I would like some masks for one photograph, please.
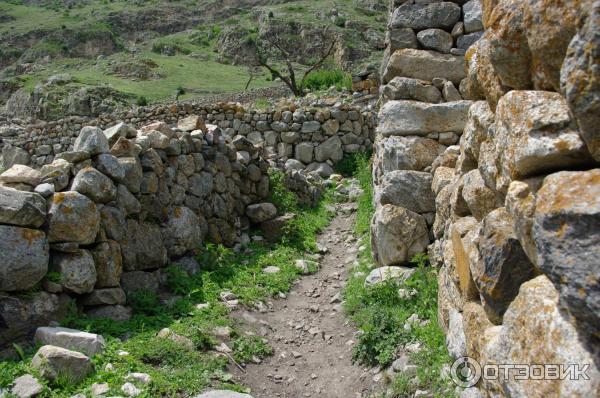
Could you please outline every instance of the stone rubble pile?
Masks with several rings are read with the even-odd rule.
[[[155,122],[136,129],[122,122],[105,130],[90,126],[82,128],[70,151],[58,154],[52,162],[36,170],[24,165],[14,165],[0,176],[0,349],[10,348],[10,343],[28,336],[38,327],[60,318],[70,302],[75,301],[89,316],[128,319],[132,311],[125,306],[127,294],[138,289],[157,290],[164,278],[160,269],[172,263],[181,263],[191,270],[199,268],[193,255],[205,240],[232,246],[245,240],[243,232],[252,224],[267,222],[278,215],[275,206],[265,202],[269,192],[268,162],[261,157],[259,149],[241,135],[227,141],[218,128],[207,127],[201,117],[191,116],[180,120],[175,129],[162,122]],[[75,350],[92,354],[93,346],[79,347]],[[45,339],[44,344],[58,344],[56,338]],[[38,337],[44,337],[44,329],[38,329]]]
[[[600,284],[600,176],[597,128],[591,127],[598,116],[598,69],[592,60],[598,55],[599,1],[568,2],[527,0],[467,1],[395,1],[392,5],[380,100],[382,104],[375,142],[374,185],[376,212],[371,225],[374,260],[393,278],[414,253],[428,251],[431,264],[439,268],[439,322],[447,334],[447,346],[453,358],[468,356],[483,364],[588,364],[588,380],[520,380],[512,373],[507,380],[481,380],[473,387],[460,392],[462,397],[547,396],[557,397],[600,396]],[[468,40],[465,59],[455,50]],[[449,37],[462,28],[464,33],[453,43]]]

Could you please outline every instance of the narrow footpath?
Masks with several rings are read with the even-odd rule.
[[[255,398],[270,398],[277,397],[288,398],[311,397],[336,398],[357,398],[370,396],[380,383],[374,382],[371,370],[352,363],[352,350],[355,344],[356,331],[344,316],[342,308],[342,292],[349,273],[357,256],[359,244],[353,234],[356,203],[337,204],[336,216],[331,223],[321,234],[318,242],[324,253],[320,260],[319,272],[300,278],[285,299],[273,300],[271,311],[263,312],[238,311],[232,315],[241,321],[247,331],[256,333],[265,337],[273,348],[275,353],[258,364],[249,364],[244,373],[233,365],[231,370],[240,384],[250,387]]]

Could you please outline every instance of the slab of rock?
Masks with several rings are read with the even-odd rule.
[[[127,138],[135,138],[137,135],[137,130],[123,122],[120,122],[114,126],[106,129],[103,132],[108,141],[110,147],[112,147],[120,137]]]
[[[299,161],[305,163],[303,164],[308,164],[312,162],[313,158],[314,147],[311,142],[303,142],[295,145],[295,158]],[[305,167],[302,165],[302,169]]]
[[[167,220],[162,229],[162,232],[165,246],[170,257],[181,257],[187,252],[199,246],[203,240],[203,235],[199,217],[190,209],[184,206],[170,208]]]
[[[37,230],[5,225],[0,225],[0,252],[2,255],[2,261],[0,261],[0,291],[13,291],[26,290],[35,286],[44,277],[48,270],[49,254],[49,246],[45,233],[41,231]]]
[[[534,265],[538,266],[536,245],[532,235],[532,230],[536,205],[536,194],[543,182],[543,177],[539,177],[522,181],[514,181],[510,184],[505,201],[505,205],[513,221],[513,229],[525,252]]]
[[[414,101],[388,101],[381,109],[379,113],[379,124],[377,128],[377,132],[385,137],[394,135],[405,136],[409,135],[424,136],[442,131],[463,133],[466,122],[471,101],[461,101],[437,104],[430,104]]]
[[[273,204],[269,203],[259,203],[247,206],[246,210],[246,214],[252,222],[256,223],[260,223],[274,218],[277,214],[277,210]]]
[[[96,282],[97,276],[93,257],[88,250],[81,249],[74,253],[53,252],[51,270],[60,274],[60,283],[65,290],[77,294],[81,294],[88,293],[92,291]]]
[[[143,176],[143,171],[138,157],[118,157],[119,164],[124,171],[124,177],[121,182],[130,192],[134,194],[139,193]]]
[[[96,206],[92,201],[85,196],[75,191],[69,191],[56,193],[52,196],[48,213],[48,238],[50,243],[71,242],[76,242],[82,244],[89,244],[93,243],[100,228],[100,216]]]
[[[7,184],[25,184],[34,187],[41,183],[41,175],[40,171],[31,168],[27,166],[17,164],[0,174],[0,183]]]
[[[600,28],[600,4],[594,0],[591,5],[590,14],[585,23],[577,33],[569,45],[561,72],[561,90],[566,97],[569,107],[575,118],[579,127],[580,133],[594,159],[600,162],[600,135],[598,128],[600,121],[600,72],[597,67],[597,62],[600,52],[600,39],[597,33]],[[535,48],[537,43],[544,48],[553,46],[557,41],[561,44],[565,40],[572,25],[572,16],[577,7],[565,3],[558,9],[554,7],[546,7],[538,1],[529,1],[535,5],[534,10],[544,7],[544,16],[551,14],[551,20],[560,19],[561,23],[552,23],[545,24],[538,29],[533,29],[532,32],[540,42],[532,44]],[[543,65],[549,65],[548,71],[553,74],[562,58],[556,57],[544,57]],[[561,51],[560,45],[549,49],[553,52]],[[566,14],[568,19],[566,24],[561,22]],[[585,6],[587,2],[582,2],[581,7]]]
[[[463,6],[463,12],[464,28],[466,33],[469,33],[484,30],[483,21],[483,12],[482,7],[481,0],[471,0],[466,2]]]
[[[38,370],[41,377],[47,380],[55,381],[59,378],[66,378],[70,383],[75,384],[84,379],[87,375],[93,371],[93,365],[90,359],[84,354],[62,348],[49,345],[45,345],[39,349],[33,358],[31,363],[32,367]]]
[[[491,33],[487,30],[482,37],[469,48],[465,56],[468,67],[468,73],[466,87],[467,97],[475,99],[486,99],[489,104],[492,111],[495,112],[497,104],[504,94],[509,91],[508,87],[504,86],[494,69],[491,58],[492,47],[490,40]]]
[[[501,168],[497,188],[505,193],[511,180],[516,180],[555,170],[594,164],[574,122],[571,118],[566,102],[559,93],[535,91],[511,91],[500,100],[497,108],[494,140],[497,148],[501,148]]]
[[[461,8],[457,4],[450,2],[434,2],[429,4],[414,4],[406,3],[395,9],[389,24],[391,28],[411,28],[417,30],[421,30],[431,28],[439,28],[449,30],[458,22],[461,16]]]
[[[377,209],[371,223],[371,242],[373,250],[373,256],[376,262],[382,266],[389,266],[402,264],[411,260],[415,254],[424,252],[429,242],[428,231],[425,219],[420,215],[403,208],[387,204]]]
[[[117,288],[112,288],[96,289],[81,298],[80,302],[85,306],[110,305],[124,305],[126,302],[126,295],[122,288],[116,287]]]
[[[168,262],[168,255],[167,250],[164,244],[160,227],[156,224],[127,219],[127,235],[125,239],[120,242],[124,269],[130,271],[137,270],[154,269],[162,267]]]
[[[449,54],[442,54],[434,51],[410,49],[401,49],[396,51],[392,54],[383,74],[383,83],[389,83],[394,77],[399,76],[430,81],[436,78],[444,78],[451,81],[457,85],[466,77],[466,73],[464,64],[466,59],[462,56],[457,56]]]
[[[463,324],[463,317],[461,313],[455,309],[449,309],[449,323],[448,332],[446,336],[446,343],[448,350],[448,352],[452,358],[457,359],[467,355],[466,345],[466,341]]]
[[[178,128],[184,131],[190,132],[196,130],[200,130],[204,133],[209,132],[202,118],[196,115],[192,115],[178,121],[177,128]]]
[[[343,157],[342,143],[339,137],[333,136],[317,146],[314,150],[315,158],[316,162],[324,162],[328,160],[332,160],[334,162],[340,161]]]
[[[10,145],[4,145],[2,149],[2,161],[3,167],[7,169],[11,167],[16,164],[21,164],[26,165],[30,163],[31,157],[27,151],[19,147],[14,146]]]
[[[494,123],[494,119],[495,115],[491,111],[487,101],[476,101],[478,102],[473,102],[469,110],[467,121],[463,134],[461,137],[461,148],[472,161],[478,162],[481,144],[485,141],[490,138],[490,128]]]
[[[422,47],[427,50],[431,50],[436,51],[442,53],[449,53],[453,46],[454,41],[452,36],[444,30],[440,29],[428,29],[421,31],[417,34],[417,38]]]
[[[381,184],[375,187],[374,202],[379,205],[391,204],[397,206],[402,207],[419,214],[431,212],[435,212],[435,198],[431,189],[432,181],[431,173],[408,170],[396,170],[383,175]]]
[[[291,213],[286,213],[285,215],[279,216],[271,220],[266,221],[261,223],[261,230],[265,239],[271,242],[275,242],[279,240],[283,235],[285,226],[292,220],[295,218],[295,214]]]
[[[116,199],[116,188],[111,179],[92,167],[86,167],[79,171],[75,177],[72,184],[72,190],[80,193],[88,197],[97,203],[107,203]]]
[[[506,209],[502,207],[491,212],[484,218],[477,243],[480,256],[477,262],[471,262],[471,271],[479,292],[485,301],[487,313],[493,323],[499,324],[505,311],[518,293],[521,284],[537,276],[538,272],[525,253],[512,228],[512,221]]]
[[[462,196],[468,207],[472,215],[478,220],[482,220],[487,214],[501,205],[497,199],[495,192],[487,187],[478,169],[476,169],[467,173],[463,176],[464,182],[463,180]]]
[[[11,389],[11,394],[13,394],[19,398],[29,398],[34,397],[44,391],[44,387],[34,376],[27,374],[16,378]]]
[[[93,257],[96,269],[97,277],[95,288],[99,288],[118,287],[123,267],[123,262],[121,252],[121,248],[118,242],[112,240],[108,240],[99,244],[90,251]]]
[[[395,170],[409,170],[422,171],[433,164],[434,160],[443,153],[446,147],[438,143],[438,141],[423,137],[411,136],[392,136],[383,138],[377,140],[375,144],[373,167],[374,183],[379,183],[380,179],[386,174]]]
[[[535,242],[537,263],[540,268],[554,284],[560,293],[560,302],[588,333],[595,334],[598,338],[598,327],[600,320],[600,284],[597,279],[600,251],[600,168],[584,172],[559,172],[546,177],[542,188],[538,191],[532,233]]]
[[[41,327],[36,330],[34,339],[37,344],[44,345],[51,345],[83,353],[90,357],[102,352],[106,345],[103,337],[99,335],[78,330],[61,327]]]
[[[422,80],[398,76],[395,76],[388,84],[383,87],[382,96],[388,100],[398,100],[402,99],[419,101],[431,103],[438,103],[441,101],[442,97],[440,90],[436,87],[428,82]]]
[[[44,223],[46,216],[46,203],[43,197],[39,194],[26,192],[0,186],[0,223],[26,227],[38,228]]]
[[[365,279],[365,286],[372,286],[386,281],[391,279],[401,284],[409,278],[414,274],[415,270],[414,268],[410,268],[395,266],[385,266],[373,269]]]
[[[82,128],[73,146],[73,151],[80,151],[89,153],[92,156],[104,153],[108,153],[110,149],[108,141],[102,130],[99,127],[87,126]]]
[[[95,318],[111,319],[117,321],[126,321],[131,319],[133,312],[131,308],[120,305],[103,305],[101,306],[90,307],[85,310],[86,315],[90,317]]]
[[[505,313],[503,324],[496,338],[489,342],[485,348],[485,362],[501,364],[506,363],[535,364],[569,364],[590,365],[586,372],[589,379],[572,380],[568,377],[563,380],[537,380],[530,378],[523,380],[515,380],[515,374],[509,374],[509,378],[500,383],[501,395],[518,397],[547,396],[551,395],[565,397],[594,397],[600,390],[600,372],[595,362],[594,354],[583,344],[578,331],[561,312],[559,306],[559,293],[547,277],[542,275],[523,284],[518,295]],[[531,336],[540,336],[533,340]]]

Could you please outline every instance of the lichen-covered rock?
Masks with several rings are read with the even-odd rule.
[[[409,2],[395,9],[389,24],[391,28],[411,28],[417,30],[421,30],[431,28],[439,28],[449,30],[457,23],[461,16],[461,9],[457,4],[450,2],[435,2],[428,4],[411,4]]]
[[[463,176],[464,180],[462,191],[462,195],[472,215],[478,220],[482,220],[488,213],[497,208],[499,204],[494,191],[493,191],[487,187],[478,169],[476,169],[467,173]]]
[[[126,302],[126,295],[123,289],[117,287],[112,288],[94,289],[91,293],[87,294],[81,298],[80,303],[85,306],[113,305],[124,305]]]
[[[37,344],[44,345],[51,345],[83,353],[88,356],[93,356],[103,351],[106,345],[104,338],[100,335],[95,334],[73,329],[61,327],[41,327],[36,330],[34,339]]]
[[[511,181],[529,177],[556,170],[593,164],[593,160],[590,156],[584,143],[579,135],[575,124],[570,115],[566,102],[558,93],[535,91],[511,91],[500,100],[497,108],[494,141],[501,157],[499,161],[501,166],[496,184],[497,190],[505,193]]]
[[[600,284],[598,280],[600,251],[600,168],[584,172],[559,172],[546,177],[542,188],[538,191],[533,226],[533,238],[535,242],[538,266],[554,284],[560,293],[560,302],[587,332],[596,338],[600,338]]]
[[[438,103],[441,101],[442,97],[440,90],[436,87],[428,82],[422,80],[398,76],[396,76],[386,85],[382,88],[382,97],[386,100],[399,100],[403,99],[408,100],[413,100],[431,103]]]
[[[429,241],[427,225],[423,216],[403,208],[387,204],[377,209],[373,217],[371,224],[371,242],[373,250],[373,256],[376,262],[382,266],[387,266],[400,265],[408,262],[417,254],[425,251]]]
[[[466,346],[468,356],[478,361],[480,361],[484,347],[489,340],[490,332],[494,327],[494,326],[487,318],[484,308],[479,303],[473,302],[469,302],[464,305],[462,314],[463,316],[463,326],[465,334]]]
[[[536,269],[525,253],[512,228],[512,221],[506,209],[502,207],[491,212],[484,218],[477,243],[479,254],[479,260],[470,264],[474,281],[486,305],[486,312],[493,323],[499,324],[505,311],[518,293],[521,284],[537,275]]]
[[[430,173],[408,170],[396,170],[383,175],[380,185],[375,186],[374,202],[376,206],[390,204],[397,206],[402,207],[419,214],[431,212],[435,212],[435,198],[431,189],[432,177]]]
[[[446,345],[448,349],[448,352],[452,358],[457,359],[467,355],[465,334],[463,324],[463,317],[461,313],[455,309],[449,309],[449,323],[448,332],[446,336]]]
[[[36,170],[24,165],[16,164],[12,166],[12,167],[0,174],[0,183],[5,184],[26,184],[33,187],[37,186],[41,181],[41,175],[40,171]]]
[[[414,101],[388,101],[381,109],[379,113],[379,123],[376,132],[385,137],[394,135],[405,136],[409,135],[424,136],[442,131],[463,132],[466,122],[471,101],[464,101],[436,104],[430,104]]]
[[[447,167],[437,167],[432,179],[432,189],[433,193],[437,196],[442,189],[450,183],[451,183],[454,176],[454,169]]]
[[[81,249],[74,253],[53,252],[51,270],[60,274],[60,283],[66,291],[78,294],[88,293],[92,291],[96,282],[97,276],[93,257],[88,250]]]
[[[91,200],[77,192],[71,191],[56,193],[52,196],[48,214],[48,238],[50,243],[69,242],[75,242],[83,244],[89,244],[93,243],[100,227],[100,217],[96,206]]]
[[[114,126],[106,129],[103,132],[108,141],[109,145],[113,146],[120,137],[127,138],[135,138],[137,135],[137,130],[123,122],[120,122]]]
[[[481,144],[490,137],[489,129],[493,126],[495,114],[491,112],[489,105],[486,101],[478,101],[473,103],[469,109],[469,111],[465,129],[461,138],[461,148],[469,158],[475,162],[478,162]]]
[[[192,115],[178,121],[177,128],[186,131],[190,132],[196,130],[200,130],[205,133],[209,131],[208,130],[202,118],[196,115]]]
[[[509,89],[502,83],[494,69],[491,59],[491,53],[492,49],[490,41],[490,34],[487,30],[480,39],[470,47],[465,56],[467,61],[468,69],[466,91],[469,99],[486,99],[492,111],[495,111],[497,104],[500,99]]]
[[[454,41],[451,35],[445,31],[441,29],[430,29],[421,30],[417,35],[418,41],[424,49],[436,51],[442,53],[450,53],[450,51],[453,46]]]
[[[184,206],[180,207],[175,207],[169,210],[168,218],[162,230],[165,246],[170,257],[180,257],[189,251],[200,246],[203,240],[202,230],[200,226],[200,220],[196,214],[187,207]]]
[[[108,240],[108,241],[99,243],[96,247],[91,250],[96,269],[97,278],[95,288],[101,288],[115,287],[119,286],[121,274],[123,269],[123,263],[120,246],[116,241]]]
[[[430,166],[437,157],[443,153],[446,147],[440,144],[435,140],[423,137],[411,136],[391,136],[383,138],[377,140],[374,147],[373,173],[375,183],[379,183],[380,179],[386,174],[395,170],[410,170],[421,171]]]
[[[49,246],[45,233],[41,231],[37,230],[5,225],[0,225],[0,291],[13,291],[28,290],[40,282],[47,272],[49,260]]]
[[[39,194],[26,192],[0,186],[0,223],[26,227],[38,228],[44,223],[46,216],[46,203],[43,197]]]
[[[92,156],[109,152],[110,149],[108,141],[102,130],[99,127],[87,126],[82,128],[73,146],[73,151],[80,151],[89,153]]]
[[[335,162],[340,161],[342,158],[344,153],[342,147],[342,143],[339,137],[333,136],[317,146],[314,150],[315,160],[318,162],[324,162],[328,160],[331,160]]]
[[[125,171],[120,164],[118,158],[110,154],[100,154],[96,159],[96,166],[99,171],[107,176],[111,178],[115,181],[120,182],[124,180],[125,176]]]
[[[518,295],[509,307],[504,316],[504,321],[496,338],[485,346],[486,358],[487,363],[506,364],[510,363],[521,364],[576,364],[581,367],[588,365],[586,372],[588,378],[579,377],[574,380],[568,377],[549,380],[533,378],[524,378],[519,380],[515,377],[516,373],[509,372],[509,378],[501,381],[502,395],[517,397],[538,397],[547,396],[584,398],[597,396],[600,392],[600,372],[595,362],[594,354],[584,344],[577,330],[559,310],[559,294],[546,276],[542,275],[523,284]]]
[[[116,188],[111,179],[92,167],[86,167],[78,172],[73,181],[71,189],[85,195],[97,203],[106,203],[112,201],[116,198]]]
[[[435,78],[445,78],[457,85],[466,77],[464,62],[464,57],[447,54],[443,54],[433,51],[410,49],[399,49],[392,54],[388,62],[383,75],[383,82],[388,83],[394,78],[398,76],[431,81]]]
[[[513,181],[510,185],[506,196],[505,203],[506,208],[513,222],[513,229],[525,252],[533,264],[537,266],[537,251],[532,234],[532,230],[536,204],[536,193],[543,183],[543,177],[538,177],[522,181]]]
[[[93,371],[93,365],[90,359],[85,355],[81,353],[50,345],[45,345],[39,349],[33,358],[31,364],[33,368],[37,369],[41,377],[50,381],[55,381],[63,377],[71,383],[75,384],[84,379],[87,375]]]
[[[483,24],[482,5],[480,0],[470,0],[465,3],[462,7],[463,11],[464,29],[466,33],[470,33],[478,31],[483,30]]]
[[[561,72],[561,89],[566,97],[569,107],[577,122],[581,135],[593,157],[600,162],[600,134],[597,129],[600,122],[600,72],[597,66],[597,61],[600,56],[600,3],[593,1],[590,6],[589,15],[584,26],[579,30],[569,45]],[[553,29],[558,30],[557,34],[563,34],[559,25]],[[567,4],[565,8],[571,8],[571,4]],[[572,15],[574,8],[567,15]],[[560,11],[555,14],[560,15]]]

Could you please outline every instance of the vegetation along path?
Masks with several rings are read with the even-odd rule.
[[[352,363],[352,351],[355,344],[355,330],[344,316],[342,306],[342,290],[349,272],[357,258],[359,243],[353,235],[356,203],[337,204],[336,217],[320,236],[318,248],[322,254],[319,271],[313,275],[300,279],[284,300],[276,300],[271,309],[261,312],[238,311],[233,315],[245,323],[248,330],[267,337],[273,349],[273,355],[267,358],[260,364],[249,365],[243,372],[238,368],[237,375],[243,385],[250,387],[255,398],[272,397],[329,397],[333,398],[360,397],[368,395],[375,383],[369,370]]]

